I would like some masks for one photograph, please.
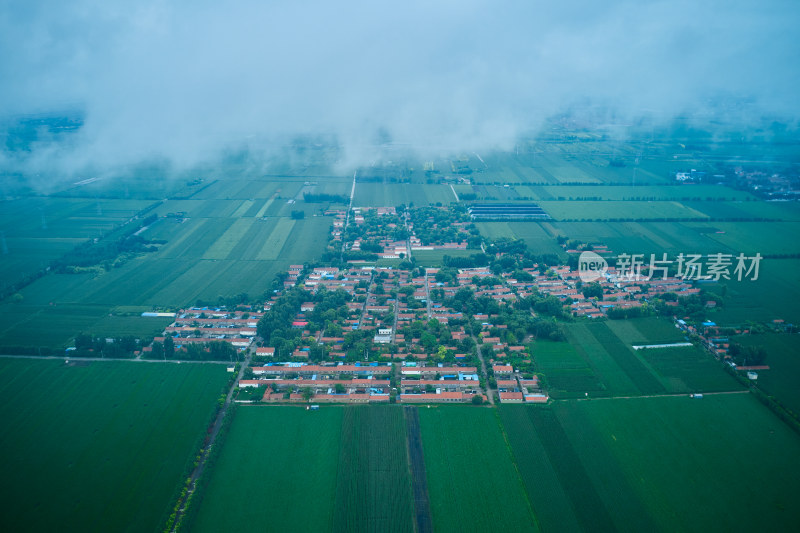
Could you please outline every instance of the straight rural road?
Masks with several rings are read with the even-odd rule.
[[[0,358],[28,359],[59,360],[69,360],[74,362],[91,361],[124,361],[144,363],[167,364],[210,364],[233,365],[233,362],[219,361],[202,361],[180,360],[154,360],[134,358],[100,358],[70,357],[69,355],[59,356],[18,355],[10,354],[0,354]]]
[[[183,519],[189,502],[197,487],[197,482],[204,470],[209,456],[214,447],[216,439],[222,427],[223,423],[232,403],[232,398],[236,387],[238,383],[242,378],[245,369],[249,366],[252,354],[249,349],[244,361],[242,364],[236,377],[227,393],[223,406],[219,411],[210,431],[207,443],[201,451],[200,458],[197,465],[189,478],[188,489],[184,495],[178,501],[176,516],[171,531],[173,533],[181,529]]]
[[[654,398],[665,397],[684,397],[689,396],[690,393],[668,393],[666,394],[645,395],[631,396],[615,396],[593,397],[576,398],[550,399],[553,401],[570,401],[572,400],[583,401],[629,399]],[[737,394],[747,394],[751,392],[748,388],[744,390],[708,392],[693,393],[696,394],[701,394],[704,396]]]

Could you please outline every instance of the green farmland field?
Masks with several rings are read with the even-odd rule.
[[[455,249],[451,250],[432,250],[412,251],[412,257],[416,259],[417,264],[421,266],[436,267],[441,267],[443,263],[443,259],[445,255],[455,258],[456,257],[468,257],[473,254],[480,254],[482,250],[470,249]]]
[[[703,349],[694,346],[670,348],[642,349],[637,352],[662,378],[668,391],[677,393],[688,392],[734,391],[742,389],[741,385],[731,376],[724,371],[719,362]]]
[[[716,204],[720,200],[733,201],[752,197],[748,193],[717,185],[677,185],[655,186],[646,185],[642,186],[544,186],[540,200],[551,200],[555,199],[568,201],[581,199],[606,200],[612,200],[616,201],[641,199],[667,201],[667,200],[684,202],[691,201],[698,202],[699,206],[706,205],[712,199]],[[515,187],[519,190],[528,191],[522,187]]]
[[[533,254],[539,255],[548,254],[565,255],[563,251],[557,242],[555,236],[551,234],[542,223],[531,221],[496,221],[475,223],[482,235],[490,239],[497,239],[502,238],[523,240]]]
[[[582,396],[587,392],[593,395],[607,395],[606,388],[594,370],[584,357],[580,356],[572,344],[565,342],[556,342],[545,340],[537,340],[532,346],[532,353],[536,371],[545,374],[549,394],[555,398]]]
[[[790,530],[800,517],[791,497],[800,486],[800,438],[750,395],[744,394],[709,396],[697,401],[686,396],[672,397],[558,402],[549,407],[504,405],[499,409],[520,472],[543,531],[596,531],[600,530],[665,531],[753,530],[768,522],[773,530]],[[748,505],[730,505],[737,501],[746,501]]]
[[[738,282],[735,278],[716,285],[710,284],[708,288],[718,294],[724,294],[724,306],[708,317],[721,325],[739,325],[749,320],[769,322],[775,319],[783,319],[787,323],[797,324],[800,320],[800,308],[797,304],[800,299],[800,259],[784,259],[766,258],[761,261],[758,280],[746,279]]]
[[[214,410],[216,399],[228,379],[224,366],[120,362],[82,362],[65,365],[64,360],[0,359],[0,409],[4,423],[0,468],[4,481],[2,495],[6,510],[0,519],[4,531],[55,531],[67,528],[78,531],[154,531],[164,524],[183,481],[182,475],[191,464]]]
[[[201,490],[197,516],[191,526],[192,531],[328,531],[332,529],[334,514],[334,495],[336,486],[343,407],[327,407],[310,413],[301,407],[244,407],[238,408],[220,456],[209,478],[207,487]]]
[[[0,289],[35,271],[42,269],[80,243],[107,233],[153,202],[142,200],[95,199],[39,197],[0,201]]]
[[[357,182],[353,202],[353,206],[373,207],[405,205],[426,206],[432,203],[440,203],[447,205],[455,201],[455,196],[448,185],[430,184],[411,185],[407,184],[389,184],[370,182]]]
[[[540,207],[552,217],[557,220],[571,219],[576,220],[598,220],[621,219],[654,220],[666,218],[708,218],[704,213],[687,207],[676,201],[581,201],[565,202],[561,201],[539,201]]]
[[[672,254],[732,252],[728,247],[713,239],[710,235],[716,231],[715,224],[695,222],[553,222],[550,224],[558,234],[582,241],[607,245],[615,254],[624,253],[667,253]]]
[[[633,345],[685,342],[684,335],[667,320],[652,317],[630,320],[610,320],[590,323],[580,322],[567,325],[565,331],[569,344],[538,341],[532,348],[538,371],[544,373],[552,396],[558,398],[588,396],[627,396],[692,392],[732,391],[741,390],[741,386],[729,375],[711,355],[696,347],[657,348],[633,350]]]
[[[334,531],[414,532],[414,507],[406,441],[406,424],[402,409],[396,406],[345,406],[342,420],[341,439],[335,495]]]
[[[604,322],[586,324],[580,323],[570,325],[567,329],[568,341],[575,347],[579,354],[584,356],[605,384],[610,394],[615,395],[646,394],[657,394],[665,392],[665,387],[643,362],[636,355],[632,349],[624,344],[609,328]]]
[[[648,364],[661,379],[668,391],[673,393],[686,392],[732,391],[741,389],[740,385],[723,370],[719,362],[703,349],[693,346],[668,348],[654,348],[638,350],[635,354]],[[686,342],[685,334],[675,327],[670,320],[652,317],[627,320],[609,320],[604,323],[622,342],[628,345],[667,344]]]
[[[675,326],[672,320],[655,317],[647,317],[622,320],[609,320],[604,323],[625,343],[631,345],[660,344],[685,342],[685,334]]]
[[[64,346],[78,332],[108,331],[107,318],[116,306],[159,306],[173,308],[194,304],[198,298],[211,301],[241,293],[257,296],[269,288],[274,276],[293,263],[303,263],[318,255],[323,248],[331,221],[329,217],[313,217],[302,220],[276,219],[224,218],[190,219],[181,224],[172,219],[161,219],[142,236],[168,240],[158,252],[135,257],[120,267],[96,274],[49,274],[21,290],[22,302],[0,302],[0,311],[10,318],[0,326],[0,343],[10,346]],[[149,330],[149,322],[142,322],[139,331],[144,337],[158,332]],[[42,333],[41,320],[47,320],[48,328]]]
[[[749,335],[731,338],[732,341],[746,346],[756,346],[763,347],[768,354],[764,362],[770,369],[759,371],[757,383],[760,388],[775,398],[796,416],[800,416],[800,389],[797,385],[797,379],[800,374],[800,335],[794,334],[787,334],[770,333],[758,335]]]
[[[419,410],[427,475],[435,531],[443,532],[486,531],[534,531],[538,529],[519,476],[511,461],[508,448],[502,436],[495,411],[467,406],[442,406]]]

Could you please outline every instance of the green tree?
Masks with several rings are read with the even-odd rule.
[[[175,359],[175,350],[173,338],[170,336],[166,336],[164,340],[164,346],[163,344],[164,352],[164,357],[167,359]]]
[[[303,399],[307,402],[311,400],[312,397],[313,399],[314,394],[313,390],[309,387],[305,387],[302,392]]]
[[[154,359],[162,359],[165,357],[164,352],[164,345],[160,342],[157,341],[153,342],[149,358]]]

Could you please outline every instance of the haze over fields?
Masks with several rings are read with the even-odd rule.
[[[375,156],[375,146],[391,142],[422,150],[510,149],[522,134],[533,133],[553,114],[581,110],[592,113],[595,122],[631,123],[643,119],[656,122],[686,114],[737,122],[767,115],[793,125],[800,111],[796,95],[800,47],[796,34],[800,4],[793,1],[676,1],[640,2],[422,1],[263,2],[236,0],[222,7],[213,2],[104,2],[80,0],[73,2],[11,2],[0,13],[0,139],[7,138],[21,117],[72,114],[81,126],[65,136],[42,129],[30,145],[19,151],[0,141],[0,165],[14,172],[95,176],[146,160],[167,161],[175,170],[210,161],[231,150],[266,151],[297,135],[319,135],[340,147],[340,166],[363,164]]]

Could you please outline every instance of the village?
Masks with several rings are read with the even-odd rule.
[[[600,319],[614,313],[635,313],[657,305],[678,307],[678,298],[699,294],[700,289],[684,278],[668,275],[638,278],[623,275],[612,266],[592,283],[583,282],[579,271],[568,264],[537,264],[510,251],[489,250],[476,234],[469,213],[431,207],[418,209],[364,208],[334,212],[328,254],[331,266],[291,264],[270,297],[258,308],[251,306],[233,311],[223,308],[197,307],[181,310],[161,337],[155,337],[153,346],[171,343],[175,350],[195,350],[208,343],[224,343],[249,356],[250,364],[239,383],[240,401],[287,402],[388,402],[411,403],[444,402],[546,402],[548,398],[529,341],[539,337],[559,338],[558,319]],[[727,357],[726,339],[709,324],[701,330],[679,319],[676,325],[698,338],[718,359]],[[460,250],[462,254],[439,268],[416,266],[413,254],[433,250]],[[562,248],[570,258],[582,252],[588,246],[565,241]],[[495,251],[495,260],[480,266],[468,265]],[[603,257],[613,252],[597,243],[590,250]],[[476,256],[463,255],[474,249]]]

